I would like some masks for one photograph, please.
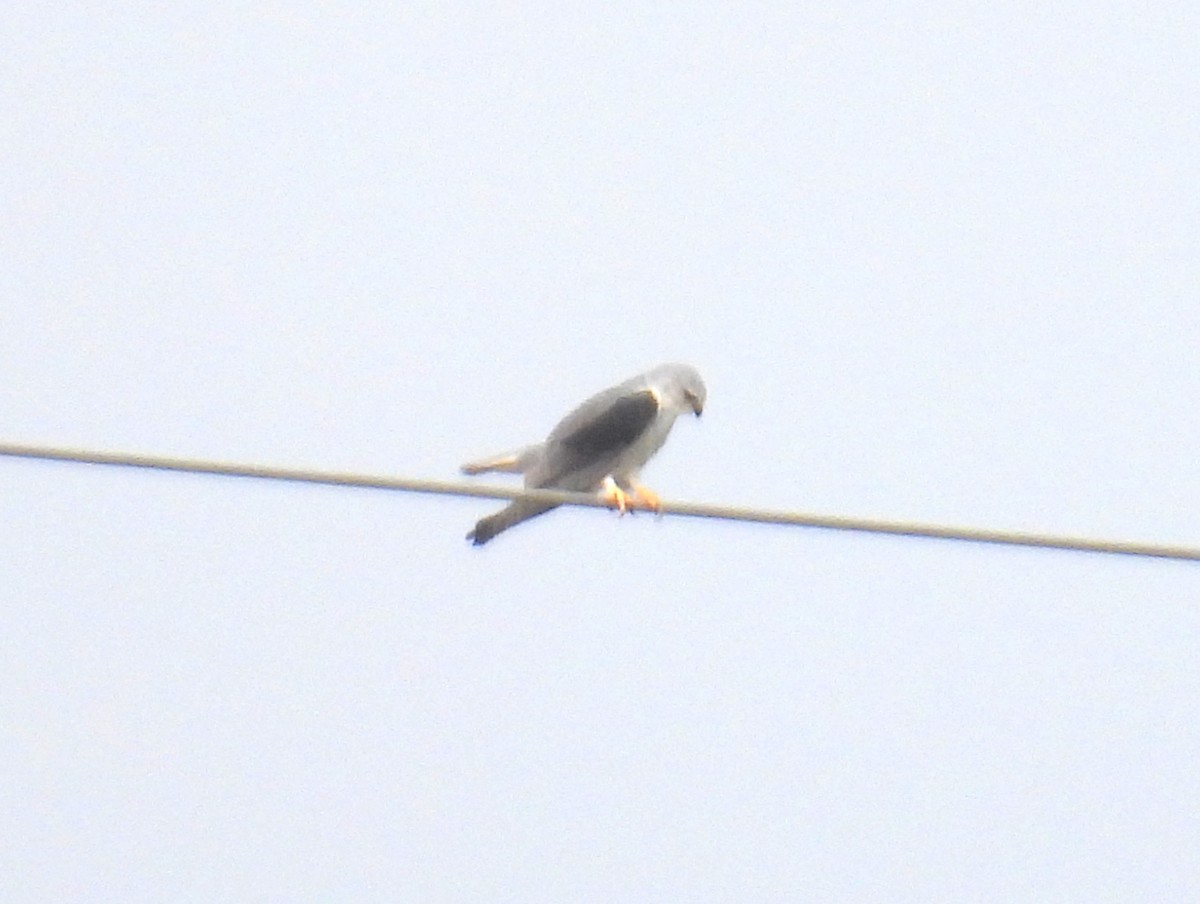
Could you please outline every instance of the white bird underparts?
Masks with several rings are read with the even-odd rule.
[[[695,368],[682,364],[665,364],[592,396],[560,421],[544,442],[465,464],[461,471],[469,475],[491,472],[523,473],[525,487],[590,493],[597,492],[621,512],[638,508],[661,511],[658,495],[638,483],[639,472],[664,443],[678,415],[688,412],[701,415],[706,399],[706,386]],[[506,529],[557,507],[552,504],[517,499],[503,509],[480,520],[466,537],[476,545],[485,544]]]

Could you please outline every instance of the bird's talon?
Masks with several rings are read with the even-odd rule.
[[[621,516],[631,511],[633,498],[612,481],[608,480],[601,491],[601,498],[611,507],[615,508]]]
[[[630,506],[636,506],[651,511],[660,516],[663,512],[663,507],[661,499],[656,493],[643,486],[635,485],[633,493],[630,500]]]

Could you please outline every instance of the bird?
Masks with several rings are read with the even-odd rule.
[[[463,464],[461,471],[468,475],[496,472],[523,474],[525,487],[601,494],[603,499],[622,513],[640,508],[662,512],[659,496],[638,482],[640,470],[663,445],[677,417],[688,412],[701,416],[708,391],[696,368],[686,364],[666,363],[593,395],[564,417],[543,442]],[[554,509],[556,504],[517,499],[501,510],[478,521],[466,538],[479,547],[514,525]]]

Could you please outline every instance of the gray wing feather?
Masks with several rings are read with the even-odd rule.
[[[658,412],[658,401],[649,389],[619,397],[593,417],[574,426],[572,430],[559,438],[559,442],[582,455],[591,456],[617,451],[633,443],[654,420]]]
[[[557,426],[545,443],[545,453],[538,466],[526,474],[530,486],[562,488],[585,492],[594,491],[624,451],[655,421],[659,407],[653,393],[646,390],[618,392],[615,388],[590,399],[569,415]]]
[[[538,443],[507,452],[466,463],[461,468],[462,472],[469,475],[474,475],[490,472],[525,473],[535,464],[542,453],[543,444]]]

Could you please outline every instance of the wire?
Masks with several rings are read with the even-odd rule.
[[[608,503],[596,495],[541,489],[519,489],[436,480],[389,477],[134,454],[102,452],[6,443],[0,443],[0,455],[33,459],[127,467],[373,489],[513,500],[518,498],[555,504],[610,508]],[[672,515],[971,542],[1192,561],[1200,561],[1200,548],[1139,542],[1104,540],[999,530],[934,525],[875,519],[811,514],[699,503],[663,502],[663,513]]]

